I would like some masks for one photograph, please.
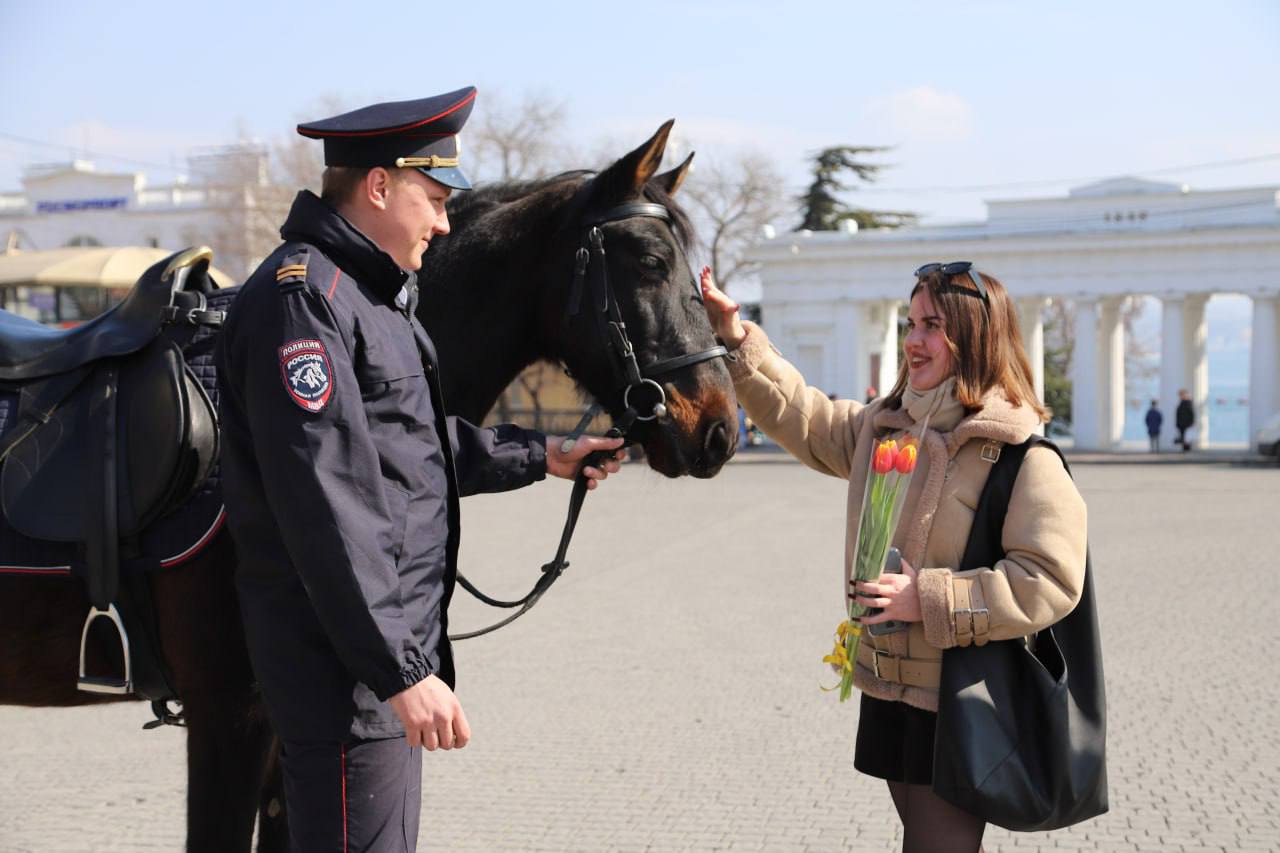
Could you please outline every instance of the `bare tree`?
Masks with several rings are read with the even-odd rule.
[[[487,92],[477,104],[476,113],[464,135],[471,156],[468,167],[479,177],[497,181],[524,180],[547,176],[563,169],[565,105],[542,94],[530,93],[514,103],[498,92]]]
[[[734,282],[755,272],[759,265],[747,259],[747,250],[762,232],[763,226],[788,212],[781,178],[762,154],[744,153],[726,162],[697,162],[681,195],[697,222],[699,234],[719,287],[727,292]]]
[[[228,146],[196,152],[188,160],[189,171],[207,195],[207,204],[215,213],[216,226],[209,235],[193,235],[191,242],[208,241],[215,250],[215,264],[241,281],[280,243],[279,229],[286,217],[295,194],[300,187],[318,188],[322,164],[320,148],[314,142],[298,137],[269,144],[248,141]]]

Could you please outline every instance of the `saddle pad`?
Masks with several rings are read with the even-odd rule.
[[[152,523],[139,537],[139,555],[121,560],[121,573],[161,570],[179,566],[198,555],[214,538],[223,526],[225,517],[220,486],[220,468],[216,463],[210,476],[182,506]],[[22,536],[0,516],[0,574],[13,573],[62,576],[83,571],[83,560],[75,544],[46,542]],[[216,407],[217,391],[213,349],[217,330],[201,326],[188,341],[182,341],[188,366]],[[17,392],[0,387],[0,437],[13,426],[17,410]],[[209,296],[210,310],[226,310],[240,288],[227,288]]]

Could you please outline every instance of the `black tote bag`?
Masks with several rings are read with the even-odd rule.
[[[944,650],[934,757],[933,789],[942,798],[988,822],[1016,831],[1045,831],[1072,825],[1108,811],[1105,757],[1105,695],[1092,568],[1087,556],[1083,593],[1078,605],[1061,621],[1035,635],[1030,645],[1018,639]],[[1024,456],[1033,444],[1044,444],[1062,455],[1054,443],[1035,435],[1022,445],[1004,445],[979,501],[960,570],[991,566],[1004,556],[1000,537],[1013,485]]]

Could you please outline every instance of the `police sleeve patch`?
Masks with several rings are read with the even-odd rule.
[[[313,339],[299,339],[290,342],[279,348],[280,365],[286,389],[294,402],[307,412],[318,413],[324,409],[332,396],[333,386],[332,373],[328,355],[321,341]]]

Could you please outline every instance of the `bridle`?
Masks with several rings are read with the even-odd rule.
[[[621,204],[598,213],[585,213],[577,227],[583,233],[574,257],[573,273],[565,315],[565,330],[583,310],[583,296],[587,296],[586,307],[594,321],[595,335],[604,342],[614,377],[615,391],[621,393],[623,411],[605,436],[626,438],[635,423],[658,420],[667,414],[665,390],[657,378],[711,360],[730,356],[723,344],[640,367],[615,295],[609,282],[602,225],[637,217],[649,217],[671,224],[671,213],[664,205],[648,202]],[[598,451],[587,456],[575,481],[560,542],[554,559],[541,567],[541,575],[530,592],[521,599],[505,601],[482,594],[461,572],[457,576],[458,583],[480,601],[496,608],[520,609],[508,617],[480,630],[450,635],[449,640],[462,640],[486,634],[515,620],[530,610],[568,566],[567,552],[587,491],[588,478],[581,471],[589,466],[600,466],[611,453]],[[569,452],[591,422],[607,408],[594,401],[562,444],[561,452]],[[590,181],[579,193],[578,205],[590,186]],[[695,300],[703,302],[695,282]]]

